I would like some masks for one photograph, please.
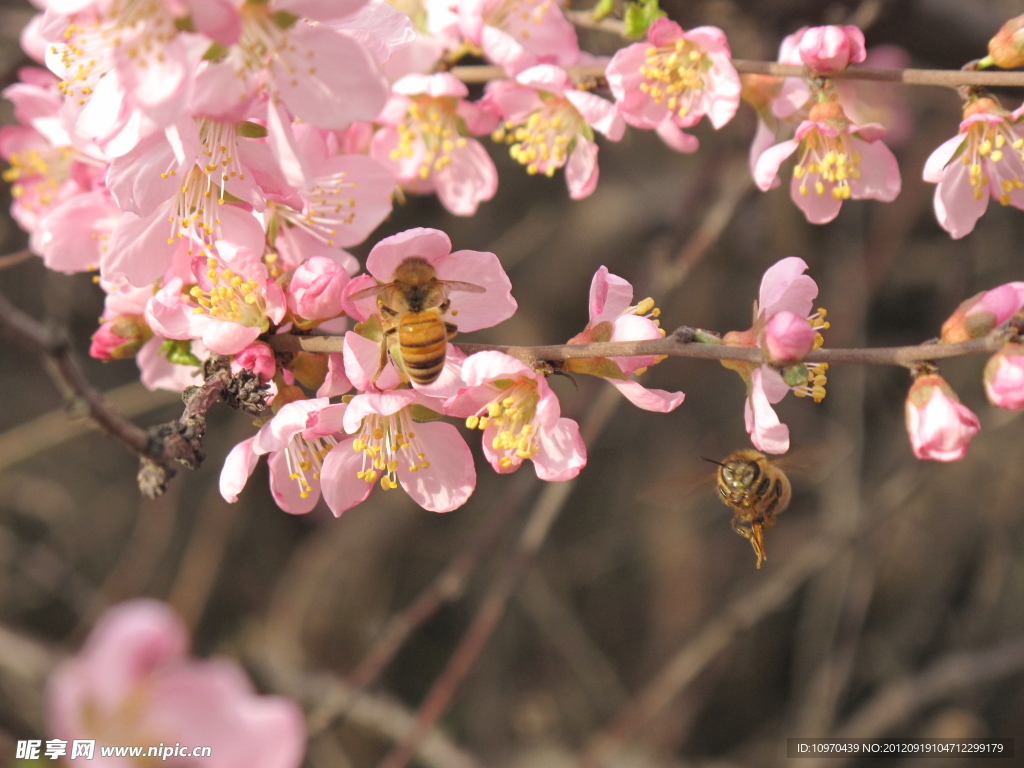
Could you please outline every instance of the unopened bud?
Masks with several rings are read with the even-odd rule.
[[[946,343],[957,343],[984,336],[1014,316],[1024,305],[1024,282],[1011,282],[977,294],[961,303],[953,314],[942,325],[942,340]]]
[[[984,370],[984,384],[989,401],[998,407],[1014,410],[1024,410],[1024,346],[1016,342],[1006,345],[988,360]]]
[[[994,63],[1002,69],[1012,69],[1024,65],[1024,14],[1006,22],[988,44],[989,55]]]
[[[103,360],[133,358],[142,346],[153,336],[152,332],[141,315],[119,315],[102,323],[93,335],[89,353],[92,357]]]

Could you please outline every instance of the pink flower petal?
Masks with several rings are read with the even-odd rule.
[[[411,471],[405,466],[400,466],[397,472],[400,483],[412,499],[425,509],[436,512],[448,512],[460,507],[468,500],[476,486],[476,475],[471,452],[456,428],[450,424],[442,422],[429,422],[416,425],[416,434],[430,462],[429,468]]]

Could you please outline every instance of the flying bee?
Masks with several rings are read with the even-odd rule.
[[[417,384],[426,385],[436,381],[444,366],[448,341],[456,335],[457,326],[443,319],[450,306],[449,291],[480,293],[485,292],[484,287],[459,281],[444,281],[437,278],[436,270],[426,259],[419,257],[408,257],[401,262],[395,270],[392,282],[368,288],[357,292],[350,297],[353,301],[376,295],[383,326],[379,369],[372,379],[374,384],[386,366],[391,339],[397,334],[400,357],[409,379]]]
[[[757,558],[756,567],[760,568],[763,562],[767,559],[763,542],[763,531],[775,526],[776,516],[788,507],[792,495],[791,484],[785,473],[759,452],[751,449],[742,449],[729,454],[721,462],[708,459],[703,459],[718,466],[718,490],[723,502],[733,509],[732,529],[738,534],[749,540]]]

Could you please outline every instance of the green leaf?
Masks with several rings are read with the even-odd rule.
[[[657,0],[640,0],[642,1],[627,4],[624,15],[625,31],[626,36],[632,39],[640,39],[644,37],[652,23],[656,20],[667,15],[658,5]]]
[[[166,358],[170,362],[175,364],[193,366],[201,366],[201,361],[191,351],[191,340],[167,340],[161,347],[160,351]]]
[[[600,21],[610,15],[614,7],[614,0],[600,0],[591,12],[591,16],[594,21]]]

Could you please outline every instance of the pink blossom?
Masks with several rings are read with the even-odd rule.
[[[1015,410],[1024,410],[1024,345],[1017,343],[1008,343],[989,359],[984,370],[984,384],[987,395],[991,403],[999,407]]]
[[[312,399],[294,400],[283,405],[270,421],[264,424],[256,435],[236,445],[226,457],[220,477],[220,493],[229,502],[234,503],[254,470],[260,456],[268,455],[271,491],[275,501],[283,511],[293,514],[305,514],[312,510],[320,498],[323,460],[338,442],[337,427],[317,420],[316,415],[330,405],[326,397]]]
[[[788,311],[776,312],[765,325],[764,332],[763,348],[767,351],[769,358],[778,363],[797,362],[803,359],[814,347],[817,332],[807,318]]]
[[[430,410],[439,409],[441,402],[413,390],[408,389],[379,393],[358,394],[347,404],[330,406],[319,412],[311,424],[319,424],[321,429],[340,428],[352,437],[340,437],[338,446],[325,457],[321,477],[324,500],[336,516],[365,500],[378,482],[385,491],[401,486],[416,503],[428,511],[447,512],[462,506],[475,489],[476,475],[470,450],[454,425],[436,421],[417,423],[413,417],[412,406],[419,406]]]
[[[824,309],[810,314],[818,289],[813,279],[804,273],[808,265],[797,257],[789,257],[781,260],[768,269],[762,279],[758,300],[754,305],[753,325],[749,330],[728,332],[721,341],[727,345],[763,348],[776,367],[734,361],[723,361],[723,365],[740,374],[748,388],[744,414],[746,428],[755,447],[766,453],[785,453],[789,448],[789,430],[779,419],[772,406],[792,390],[797,397],[810,396],[816,403],[824,399],[827,364],[818,364],[786,368],[788,382],[776,368],[784,364],[797,362],[823,342],[818,331],[829,327]]]
[[[799,36],[797,47],[801,61],[812,70],[819,73],[826,73],[844,70],[852,63],[862,63],[866,56],[864,33],[854,25],[839,26],[831,25],[804,29]]]
[[[960,403],[955,393],[942,377],[936,374],[928,374],[916,378],[909,392],[905,407],[906,425],[916,458],[947,462],[961,460],[966,454],[970,441],[980,429],[980,423],[976,415]]]
[[[792,154],[799,153],[792,173],[791,196],[811,223],[827,223],[837,216],[843,201],[849,199],[875,199],[890,203],[899,194],[901,183],[896,157],[880,140],[885,131],[882,127],[873,125],[856,126],[848,120],[837,102],[822,102],[812,107],[809,119],[799,124],[794,139],[781,142],[763,152],[756,162],[755,180],[761,190],[766,191],[775,185],[781,164]]]
[[[576,63],[579,56],[579,47],[574,27],[565,17],[557,0],[458,0],[458,16],[462,33],[469,42],[483,49],[484,55],[492,62],[504,68],[512,76],[534,65],[545,63],[570,66]]]
[[[493,162],[479,141],[462,134],[460,125],[473,134],[490,133],[496,125],[497,115],[467,100],[468,88],[451,75],[442,73],[433,75],[408,75],[394,84],[391,99],[378,119],[385,126],[374,135],[371,151],[374,157],[389,167],[405,189],[420,194],[436,192],[443,205],[453,214],[469,216],[475,213],[480,202],[491,199],[497,190],[498,176]]]
[[[46,65],[60,78],[66,97],[62,106],[62,123],[69,127],[77,145],[94,147],[110,158],[129,152],[144,136],[171,125],[184,115],[198,64],[207,45],[203,40],[185,34],[177,28],[175,12],[183,10],[170,3],[155,3],[141,16],[133,8],[102,2],[82,2],[69,13],[54,9],[45,16],[39,32],[48,43]]]
[[[289,311],[299,327],[307,329],[343,314],[342,295],[350,279],[349,275],[343,265],[333,259],[321,256],[316,256],[307,260],[294,270],[285,290]]]
[[[198,760],[211,768],[297,768],[302,762],[305,738],[301,709],[293,702],[282,697],[258,695],[243,670],[232,659],[193,660],[186,655],[189,643],[185,624],[165,604],[149,599],[136,599],[113,607],[100,617],[79,654],[57,665],[47,684],[47,718],[51,735],[67,741],[91,739],[103,747],[158,743],[209,746],[211,754]],[[98,747],[90,763],[100,768],[114,768],[125,764],[125,758],[102,757]],[[192,759],[172,758],[165,763],[169,766],[195,765]]]
[[[977,294],[961,303],[953,314],[942,325],[942,340],[946,343],[957,343],[984,336],[1010,319],[1024,307],[1024,282],[1011,282]]]
[[[1024,104],[1012,113],[1000,108],[992,98],[984,97],[969,103],[964,109],[964,119],[960,124],[958,135],[941,144],[926,161],[923,176],[925,181],[937,183],[934,200],[935,213],[939,223],[955,240],[970,233],[987,207],[991,196],[1002,205],[1024,209],[1024,164],[1020,150],[1024,140],[1017,127],[1024,115]]]
[[[596,187],[598,179],[597,146],[592,137],[594,129],[613,141],[619,141],[625,132],[625,123],[613,104],[589,92],[576,90],[565,71],[553,65],[538,65],[520,73],[514,83],[507,81],[491,81],[486,90],[485,104],[495,109],[506,119],[494,135],[495,140],[510,143],[510,155],[532,174],[541,173],[551,177],[560,168],[565,167],[567,185],[572,199],[581,199],[590,195]]]
[[[691,152],[697,150],[697,140],[678,129],[693,127],[706,115],[716,130],[731,120],[739,104],[741,86],[739,77],[731,63],[731,54],[724,32],[714,27],[698,27],[687,32],[675,22],[662,18],[655,21],[648,31],[648,42],[634,44],[619,50],[609,64],[606,74],[619,111],[629,125],[645,129],[657,129],[669,146],[680,151]]]
[[[782,454],[788,452],[790,443],[788,426],[782,423],[771,406],[783,399],[790,389],[778,372],[766,366],[762,366],[751,371],[744,411],[745,426],[753,444],[757,449],[765,453]]]
[[[177,277],[167,281],[153,297],[147,306],[146,315],[149,324],[158,334],[171,339],[201,339],[210,350],[218,354],[231,355],[238,353],[285,316],[286,302],[283,291],[270,277],[260,258],[247,248],[221,243],[218,256],[196,257],[192,260],[192,272],[197,282],[189,291],[187,299],[183,292],[183,281]]]
[[[486,351],[470,356],[461,370],[466,386],[446,402],[445,409],[447,414],[467,417],[467,427],[482,429],[484,454],[497,473],[509,473],[517,470],[524,460],[531,459],[538,477],[543,480],[558,481],[574,478],[586,463],[586,449],[575,421],[561,417],[559,401],[547,384],[546,378],[514,358],[499,352]]]
[[[322,245],[316,253],[337,258],[345,253],[336,250],[335,246],[348,247],[362,243],[379,224],[391,214],[396,179],[385,165],[370,157],[357,154],[333,155],[334,147],[320,145],[319,140],[307,136],[300,148],[301,164],[311,169],[301,175],[301,183],[293,189],[279,188],[274,195],[280,202],[271,202],[270,213],[287,226],[280,228],[283,236],[302,233]],[[307,127],[309,134],[326,132]]]
[[[273,350],[268,344],[261,342],[254,342],[235,355],[232,361],[232,371],[247,370],[257,374],[263,382],[268,382],[273,379],[277,369],[276,357]]]
[[[648,298],[632,306],[633,288],[629,282],[611,273],[602,265],[592,279],[589,300],[589,321],[585,329],[567,342],[571,344],[613,341],[640,341],[664,338],[664,333],[655,319],[661,313],[654,305],[653,299]],[[660,361],[656,356],[577,359],[566,360],[565,367],[570,371],[603,377],[637,407],[647,410],[664,413],[672,411],[682,403],[685,397],[684,393],[645,388],[632,377],[642,374],[650,366]]]

